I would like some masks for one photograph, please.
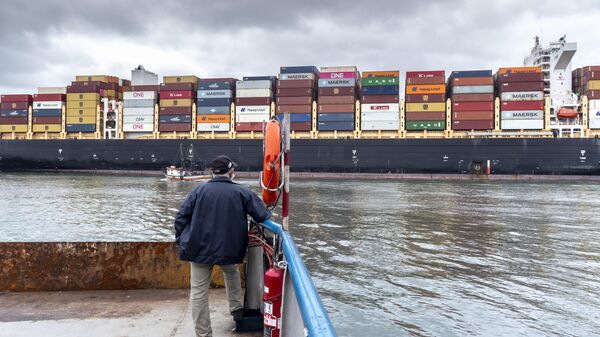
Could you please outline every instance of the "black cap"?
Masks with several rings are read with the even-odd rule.
[[[223,155],[219,155],[212,161],[209,167],[215,174],[223,174],[229,172],[230,169],[235,168],[239,165],[234,162],[227,156]]]

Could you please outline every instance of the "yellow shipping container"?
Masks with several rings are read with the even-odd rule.
[[[66,120],[66,124],[95,124],[96,122],[96,116],[85,116],[81,117],[67,116]]]
[[[406,85],[406,94],[442,94],[446,92],[446,88],[445,84],[432,84],[430,85]]]
[[[591,80],[587,82],[586,91],[595,90],[600,90],[600,80]]]
[[[528,67],[509,67],[499,68],[499,69],[498,73],[502,75],[502,74],[511,73],[537,73],[541,72],[541,67],[539,66],[532,66]]]
[[[163,99],[161,100],[160,101],[160,107],[191,107],[194,100],[190,99]]]
[[[62,128],[62,124],[34,124],[33,127],[33,132],[61,132]]]
[[[67,109],[73,109],[78,108],[76,109],[83,108],[93,108],[95,109],[99,103],[96,101],[76,100],[70,100],[72,101],[67,101]]]
[[[186,75],[184,76],[163,76],[163,83],[190,83],[197,84],[198,80],[199,80],[197,76],[191,75]]]
[[[100,95],[97,93],[69,93],[71,94],[67,94],[67,101],[75,100],[96,101],[98,102],[100,99]]]
[[[201,115],[197,115],[197,123],[230,123],[231,119],[231,115],[227,114],[205,114]]]
[[[104,95],[105,97],[109,97],[113,98],[116,97],[116,91],[114,90],[106,90],[104,91]]]
[[[22,132],[27,132],[28,125],[24,124],[20,125],[0,125],[0,133],[4,133],[17,132],[21,133]]]
[[[436,102],[438,103],[406,103],[406,112],[445,112],[446,110],[446,103],[440,102]]]
[[[72,108],[66,110],[66,116],[78,117],[85,116],[96,116],[97,112],[97,108]]]
[[[104,75],[80,75],[76,76],[76,81],[98,81],[108,83],[117,83],[119,82],[119,78],[114,76]]]

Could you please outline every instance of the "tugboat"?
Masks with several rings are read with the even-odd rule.
[[[180,143],[180,149],[178,157],[180,158],[180,166],[178,167],[174,165],[169,166],[164,169],[164,173],[165,177],[169,180],[192,181],[196,181],[205,182],[211,179],[211,174],[205,170],[199,171],[195,171],[195,155],[193,149],[193,145],[190,145],[187,156],[184,156],[183,147]],[[189,163],[189,166],[186,166],[186,163]]]

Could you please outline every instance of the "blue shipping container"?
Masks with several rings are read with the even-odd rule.
[[[388,85],[384,86],[365,86],[361,87],[361,94],[364,95],[398,95],[399,93],[399,86],[395,85],[391,86]]]
[[[66,124],[66,132],[95,132],[96,130],[96,125],[94,124]]]
[[[232,98],[198,98],[197,101],[197,106],[200,107],[206,107],[225,106],[229,106],[232,102]]]
[[[280,72],[281,74],[302,73],[308,73],[319,74],[319,72],[316,66],[283,66],[281,67],[280,68]]]
[[[199,115],[206,114],[230,114],[230,106],[214,106],[208,107],[198,106],[197,110],[197,114]]]
[[[33,117],[60,117],[62,114],[62,110],[60,109],[33,109],[32,114]]]
[[[450,79],[454,78],[475,77],[488,77],[492,76],[492,70],[470,70],[468,71],[453,71],[450,76]]]
[[[219,81],[201,80],[198,84],[198,89],[201,90],[231,90],[235,89],[235,82],[229,81]]]
[[[0,111],[0,117],[27,117],[28,115],[28,110],[26,109],[3,109],[1,110]]]
[[[311,122],[312,118],[311,114],[310,114],[291,113],[290,115],[289,113],[290,118],[290,122]],[[284,117],[284,114],[277,114],[276,116],[279,121],[282,121]]]
[[[354,129],[354,123],[352,122],[319,122],[318,125],[317,130],[322,131],[335,131],[333,130],[342,131],[353,131]]]
[[[170,116],[159,116],[159,119],[160,123],[191,123],[191,115],[174,115]]]
[[[319,113],[317,118],[318,122],[354,122],[355,117],[353,113]]]

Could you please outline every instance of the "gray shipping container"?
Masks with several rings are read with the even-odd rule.
[[[252,81],[237,81],[236,85],[236,89],[271,89],[272,87],[272,82],[268,80],[256,80]]]
[[[197,115],[208,114],[230,114],[230,107],[228,106],[214,106],[212,107],[198,107]]]
[[[131,108],[154,107],[157,101],[154,99],[137,99],[133,100],[124,100],[123,103],[123,108]]]
[[[314,80],[315,78],[315,74],[311,73],[285,73],[279,75],[279,79],[282,80],[301,80],[310,79]]]
[[[228,98],[232,97],[232,91],[230,90],[198,90],[197,95],[198,98]]]
[[[455,94],[486,94],[493,93],[494,89],[493,85],[468,85],[466,86],[453,86],[452,89],[452,93]]]
[[[353,77],[348,79],[323,79],[319,80],[319,82],[318,86],[321,87],[352,87],[356,85],[356,81]]]
[[[542,91],[529,91],[525,92],[505,92],[501,94],[501,100],[504,101],[537,101],[542,100],[544,99],[544,95]]]
[[[515,110],[513,111],[502,111],[501,119],[506,120],[535,120],[537,119],[542,120],[544,117],[544,110]]]

